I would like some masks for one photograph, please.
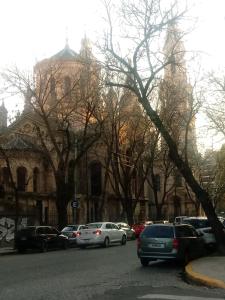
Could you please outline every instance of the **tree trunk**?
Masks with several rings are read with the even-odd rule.
[[[56,185],[56,204],[58,216],[58,226],[59,230],[60,230],[68,224],[67,219],[67,207],[69,200],[68,198],[65,180],[64,181],[65,176],[57,176]]]

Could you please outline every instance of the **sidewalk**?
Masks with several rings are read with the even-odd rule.
[[[195,260],[191,262],[185,267],[185,271],[188,278],[197,283],[205,285],[210,287],[221,288],[225,289],[225,256],[215,256],[211,255],[213,256],[208,256]]]

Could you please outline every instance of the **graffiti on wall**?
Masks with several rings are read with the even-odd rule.
[[[1,219],[0,217],[0,241],[6,241],[7,243],[11,242],[14,238],[15,222],[15,220],[11,218],[6,217],[2,217]],[[18,227],[25,227],[27,224],[27,218],[21,218],[18,223]]]

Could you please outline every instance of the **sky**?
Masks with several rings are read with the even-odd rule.
[[[16,65],[20,68],[25,69],[31,69],[35,63],[60,51],[65,45],[66,38],[68,38],[70,47],[77,52],[79,52],[81,39],[86,35],[90,40],[94,42],[99,39],[103,31],[103,23],[102,16],[103,12],[101,0],[2,0],[0,3],[0,37],[1,41],[0,56],[0,72],[5,67]],[[178,0],[178,2],[186,1],[188,5],[191,9],[188,15],[198,20],[194,30],[185,39],[185,48],[189,51],[200,51],[202,68],[205,71],[225,67],[225,0]],[[198,141],[201,143],[216,147],[217,141],[210,138]],[[11,101],[5,100],[6,107],[10,110],[16,105]],[[197,122],[197,126],[203,126],[205,120],[200,118]],[[114,4],[120,0],[113,0]]]

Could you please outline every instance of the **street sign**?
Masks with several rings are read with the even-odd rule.
[[[78,208],[79,206],[79,204],[77,200],[73,200],[72,202],[71,200],[71,207],[74,208]]]

